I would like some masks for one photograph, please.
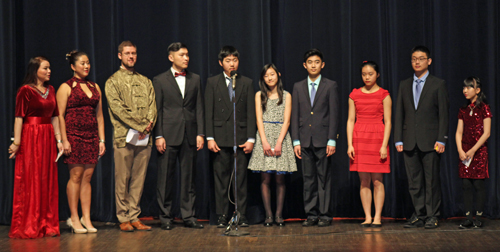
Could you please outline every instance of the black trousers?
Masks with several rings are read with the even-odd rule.
[[[216,211],[217,215],[229,214],[229,204],[228,193],[229,185],[234,168],[234,154],[233,147],[220,147],[220,151],[216,153],[212,153],[214,176],[214,185],[216,205]],[[237,164],[237,186],[238,210],[242,215],[246,215],[247,201],[247,170],[249,158],[249,155],[245,154],[242,148],[237,147],[237,156],[236,160]],[[231,185],[231,189],[234,193],[234,184]],[[235,181],[233,176],[232,183]]]
[[[441,193],[440,170],[440,154],[434,151],[426,152],[422,152],[417,146],[411,151],[404,151],[404,159],[408,179],[409,189],[415,211],[413,215],[424,220],[428,217],[440,217]]]
[[[331,172],[328,165],[329,159],[326,154],[326,147],[317,148],[312,146],[307,148],[301,147],[303,183],[304,185],[303,195],[304,201],[304,207],[307,217],[314,219],[318,218],[325,219],[331,219],[332,217],[330,210],[331,192]]]
[[[189,144],[186,136],[185,136],[181,145],[177,146],[166,146],[166,151],[158,156],[157,200],[160,207],[160,219],[162,223],[166,223],[172,221],[173,217],[171,213],[172,207],[172,202],[174,197],[173,193],[176,191],[174,187],[176,185],[175,180],[177,177],[175,172],[177,160],[179,160],[180,168],[180,210],[183,221],[191,221],[196,220],[194,205],[196,196],[194,183],[195,179],[197,150],[195,146]]]

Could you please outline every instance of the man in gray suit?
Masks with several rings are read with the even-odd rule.
[[[324,67],[323,54],[317,49],[311,49],[305,53],[303,66],[308,72],[308,78],[294,84],[293,92],[291,126],[292,124],[292,136],[295,155],[302,160],[302,169],[304,185],[304,205],[307,218],[302,225],[307,226],[317,225],[322,227],[331,225],[332,216],[329,209],[331,196],[331,173],[329,167],[329,157],[335,153],[337,136],[339,104],[337,83],[321,76],[320,72]]]
[[[405,228],[423,227],[425,222],[425,228],[438,228],[438,219],[440,215],[441,194],[440,179],[440,154],[444,152],[448,129],[448,113],[449,107],[448,94],[445,81],[429,74],[428,67],[432,62],[429,49],[424,46],[417,46],[412,49],[412,66],[415,72],[414,76],[400,82],[396,106],[394,141],[398,152],[403,152],[409,186],[409,190],[415,210],[410,220],[405,224]]]
[[[159,153],[158,162],[157,198],[161,211],[160,217],[162,229],[170,230],[174,227],[172,221],[173,217],[171,212],[173,196],[175,172],[177,160],[179,160],[180,166],[180,210],[185,226],[191,228],[203,228],[203,224],[196,222],[194,204],[195,200],[195,187],[194,183],[195,177],[197,151],[202,149],[204,144],[204,113],[200,76],[187,70],[189,59],[188,49],[184,44],[177,42],[171,44],[168,48],[169,55],[168,59],[173,63],[171,68],[153,79],[153,84],[155,91],[158,117],[156,126],[154,130],[156,137],[156,147]]]

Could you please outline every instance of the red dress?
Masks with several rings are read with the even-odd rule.
[[[65,158],[65,163],[70,164],[96,164],[98,160],[99,143],[97,119],[96,118],[96,108],[100,99],[100,95],[97,89],[96,84],[90,81],[79,79],[74,77],[66,82],[71,88],[71,93],[67,100],[67,104],[65,118],[67,138],[71,146],[71,154]],[[89,98],[79,85],[86,85],[92,93],[92,97]],[[76,82],[76,86],[72,84]]]
[[[349,97],[354,101],[356,112],[356,120],[353,131],[353,145],[355,153],[355,159],[350,161],[350,171],[366,172],[373,173],[390,173],[390,164],[389,149],[387,146],[387,159],[381,160],[379,152],[383,142],[385,126],[383,121],[384,115],[383,101],[390,93],[386,90],[381,88],[373,93],[363,93],[360,88],[352,91]]]
[[[28,85],[24,85],[19,89],[16,99],[16,117],[23,117],[23,122],[20,147],[16,155],[15,168],[13,206],[12,220],[9,237],[14,238],[40,238],[46,236],[60,236],[59,226],[58,203],[58,178],[56,158],[58,153],[51,118],[59,115],[56,101],[54,88],[48,85],[48,95],[45,100],[38,91]]]
[[[472,104],[465,108],[460,108],[458,118],[463,121],[462,149],[466,152],[473,147],[484,133],[483,122],[484,118],[491,118],[492,116],[489,105],[481,103],[476,107]],[[460,160],[459,165],[459,178],[478,179],[482,179],[489,178],[488,167],[488,159],[487,142],[485,142],[475,153],[469,167],[466,167]]]

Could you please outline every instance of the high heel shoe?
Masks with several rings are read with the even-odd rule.
[[[88,228],[82,216],[80,220],[80,221],[83,227],[86,228],[88,233],[96,233],[97,231],[97,229],[95,228]]]
[[[263,225],[266,227],[271,227],[273,222],[273,219],[270,215],[268,218],[267,216]]]
[[[72,233],[79,234],[84,234],[88,232],[87,229],[75,229],[72,223],[71,218],[68,218],[66,224],[71,228],[72,232]]]
[[[285,225],[284,220],[282,216],[276,216],[275,219],[277,226],[282,227],[286,226]]]

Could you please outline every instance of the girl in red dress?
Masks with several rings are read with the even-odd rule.
[[[67,221],[67,225],[71,227],[73,232],[78,233],[94,233],[98,231],[92,224],[90,218],[91,192],[91,178],[99,157],[105,154],[104,120],[102,112],[101,91],[97,84],[86,79],[89,73],[90,67],[88,56],[83,52],[73,51],[66,55],[71,67],[74,72],[74,76],[69,80],[61,85],[57,93],[57,98],[59,109],[59,119],[61,123],[61,131],[64,149],[65,161],[68,165],[70,172],[70,178],[67,185],[67,194],[69,207],[71,212],[71,216]],[[78,210],[78,201],[80,200],[82,211],[82,217],[79,219]]]
[[[466,220],[460,225],[460,228],[468,228],[473,226],[476,228],[482,227],[482,219],[483,209],[486,197],[484,179],[489,178],[488,169],[488,162],[487,139],[489,138],[491,130],[491,119],[492,115],[484,93],[482,92],[480,80],[476,77],[470,77],[464,80],[463,91],[464,96],[469,102],[459,110],[456,137],[457,150],[461,161],[459,164],[459,177],[462,178],[464,194],[464,203],[466,216]],[[472,216],[473,208],[473,186],[476,193],[476,215],[474,220]]]
[[[16,157],[15,166],[14,188],[12,221],[9,234],[9,238],[39,238],[47,236],[59,236],[58,194],[57,163],[55,162],[58,152],[63,150],[59,127],[58,112],[54,88],[48,84],[51,72],[49,61],[44,57],[39,56],[30,59],[27,72],[22,85],[17,94],[14,131],[14,141],[9,148],[10,158]]]
[[[390,160],[388,152],[388,144],[391,128],[391,113],[392,101],[388,91],[382,88],[377,84],[377,80],[380,75],[378,65],[372,61],[365,61],[361,66],[361,74],[365,85],[358,89],[354,89],[349,96],[349,110],[347,126],[348,152],[350,159],[350,171],[357,171],[360,178],[360,195],[365,215],[365,221],[360,224],[364,227],[381,227],[381,215],[385,196],[385,192],[382,173],[390,173]],[[375,207],[375,215],[372,219],[371,209],[372,201],[372,192],[370,186],[372,182],[374,189],[373,196]]]

